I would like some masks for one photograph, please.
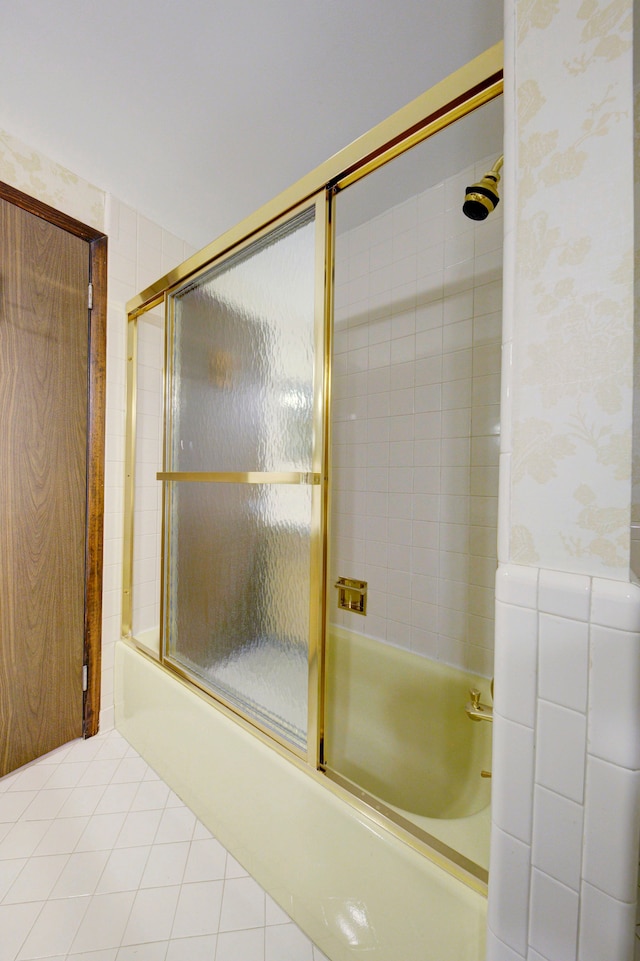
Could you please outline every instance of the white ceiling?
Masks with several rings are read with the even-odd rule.
[[[0,127],[131,205],[196,246],[203,246],[397,109],[499,40],[502,35],[502,0],[152,0],[4,0],[0,29]]]

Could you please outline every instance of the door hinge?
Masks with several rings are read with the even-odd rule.
[[[88,308],[90,311],[93,307],[93,284],[89,282],[88,289]]]
[[[82,671],[82,691],[87,693],[88,687],[88,664],[84,664]]]

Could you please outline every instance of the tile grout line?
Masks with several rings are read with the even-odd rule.
[[[230,943],[245,932],[252,944],[261,945],[261,961],[266,958],[269,941],[267,928],[279,929],[284,935],[283,947],[289,957],[291,935],[297,931],[302,939],[300,949],[305,959],[319,961],[325,957],[283,911],[281,916],[274,913],[272,924],[267,923],[267,893],[218,841],[161,778],[148,776],[155,773],[132,748],[122,749],[126,742],[116,733],[110,732],[87,748],[87,742],[79,742],[71,747],[62,748],[59,757],[32,762],[28,767],[52,767],[45,775],[30,775],[32,783],[41,782],[38,788],[29,791],[31,796],[19,814],[7,823],[10,831],[17,824],[33,824],[46,821],[46,827],[37,829],[38,841],[25,845],[31,852],[27,856],[2,858],[0,862],[13,860],[22,862],[16,874],[7,885],[0,902],[0,909],[11,907],[4,900],[28,868],[42,858],[42,866],[55,865],[55,861],[45,859],[61,858],[54,879],[47,879],[47,897],[37,900],[16,901],[10,904],[39,905],[31,922],[16,933],[20,942],[11,946],[11,961],[24,957],[24,961],[29,961],[33,951],[39,956],[48,936],[47,926],[53,923],[51,916],[44,922],[43,915],[49,904],[76,905],[78,917],[74,917],[75,929],[70,938],[64,957],[81,961],[88,951],[104,952],[113,961],[134,955],[136,948],[158,961],[165,960],[175,952],[179,954],[196,946],[187,943],[193,937],[212,938],[212,958],[224,956],[227,961]],[[91,908],[101,896],[98,890],[109,868],[109,863],[114,852],[131,850],[145,847],[144,863],[138,865],[136,878],[122,892],[122,885],[107,894],[129,893],[132,897],[125,917],[117,918],[122,931],[118,944],[108,948],[91,946],[90,933],[84,932],[82,941],[77,940]],[[191,884],[219,884],[219,904],[213,932],[200,935],[189,931],[189,910],[184,913],[185,934],[173,937],[182,894]],[[152,936],[154,923],[153,892],[170,888],[177,889],[171,920],[166,938],[154,940],[125,943],[128,927],[135,915],[140,892],[147,892],[142,899],[143,904],[136,922],[141,924],[139,931]],[[63,768],[82,763],[82,773],[76,778],[79,769],[72,773],[76,782],[57,809],[56,816],[31,819],[25,816],[29,808],[40,803],[42,811],[50,812],[57,806],[43,792],[68,790],[58,785],[69,781],[71,772]],[[127,830],[133,831],[131,816],[148,814],[158,812],[158,820],[152,835],[142,844],[135,844],[135,836],[127,837]],[[55,823],[76,820],[77,836],[65,839],[61,831],[58,843],[64,850],[56,849],[56,843],[51,843],[48,853],[35,854]],[[101,846],[95,818],[108,818],[119,814],[123,816],[118,830],[113,830],[109,845]],[[60,817],[76,791],[92,790],[94,794],[89,805],[76,808],[84,813]],[[27,783],[29,778],[19,781],[26,768],[17,774],[11,774],[3,784],[0,778],[0,798],[20,793],[19,788]],[[82,859],[88,866],[93,857],[105,858],[100,870],[88,877],[83,887],[74,871],[81,871]],[[136,810],[136,801],[144,785],[157,782],[166,792],[159,805],[159,793],[152,791]],[[148,887],[141,886],[154,852],[162,852],[164,847],[168,858],[164,864],[161,854],[148,877]],[[182,813],[176,815],[177,821],[167,826],[167,833],[163,835],[163,820],[170,811],[183,812],[188,819],[181,828]],[[229,931],[220,932],[227,894],[231,899],[228,906]],[[54,928],[51,948],[62,947],[63,935]],[[172,845],[184,845],[184,850],[174,849],[177,859],[172,867],[175,873],[171,878],[171,849]],[[215,842],[215,847],[197,849],[195,841]],[[97,776],[106,776],[110,771],[109,779],[103,784],[90,783]],[[222,869],[209,859],[212,855],[218,863],[221,851],[225,852]],[[121,749],[109,748],[109,739],[121,740]],[[220,945],[220,935],[230,935],[231,942],[224,939],[225,949]],[[189,864],[193,865],[193,881],[187,880]],[[24,950],[35,931],[35,941],[28,951]],[[136,777],[128,780],[118,780],[123,776],[136,772]],[[65,883],[59,888],[59,896],[52,897],[63,878]],[[82,945],[84,950],[73,955],[73,949]],[[243,926],[242,915],[248,909],[250,913],[245,916],[247,924]],[[111,769],[103,762],[117,760]],[[262,927],[262,935],[249,935]],[[204,899],[197,910],[206,910]],[[127,759],[134,761],[127,773]],[[102,925],[109,923],[105,916],[100,920]],[[80,912],[79,900],[84,902],[84,909]],[[194,923],[198,925],[198,915],[193,914]],[[250,900],[243,904],[246,891]],[[237,891],[232,881],[240,882]],[[70,918],[75,912],[69,906]],[[105,810],[101,812],[100,805],[105,804]],[[135,927],[130,934],[137,936]],[[246,941],[241,936],[238,944]],[[202,874],[202,881],[195,880]],[[122,789],[118,800],[118,788]],[[123,810],[111,810],[119,806]],[[86,779],[88,784],[79,784]]]

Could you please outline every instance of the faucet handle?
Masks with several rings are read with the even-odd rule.
[[[476,721],[484,720],[489,721],[493,721],[493,713],[492,708],[480,702],[481,694],[480,690],[474,688],[469,689],[470,700],[464,709],[471,720]]]

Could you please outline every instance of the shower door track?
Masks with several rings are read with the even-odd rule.
[[[321,769],[328,780],[338,785],[355,798],[409,835],[411,839],[408,843],[415,845],[415,841],[420,842],[419,849],[437,863],[442,863],[440,858],[444,858],[450,871],[452,866],[463,873],[463,881],[486,896],[489,872],[438,838],[419,827],[412,821],[387,804],[378,797],[366,791],[355,782],[328,767],[323,765]],[[431,852],[441,856],[436,859]]]

